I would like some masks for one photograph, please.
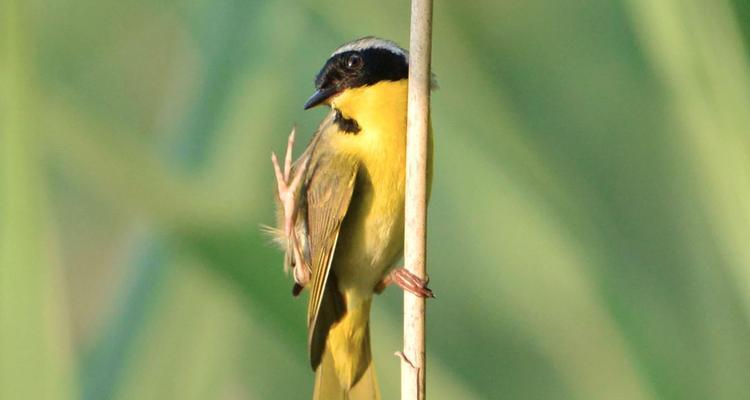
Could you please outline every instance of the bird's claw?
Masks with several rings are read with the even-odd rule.
[[[405,290],[419,297],[426,298],[435,298],[434,293],[427,286],[429,282],[429,278],[423,279],[402,267],[392,270],[375,288],[376,293],[381,293],[389,284],[395,284]]]

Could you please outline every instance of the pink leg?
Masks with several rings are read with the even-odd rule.
[[[292,151],[295,139],[296,131],[294,127],[289,136],[286,152],[283,173],[280,167],[276,154],[272,152],[272,162],[274,167],[279,195],[285,215],[284,227],[286,235],[291,237],[294,222],[296,218],[296,207],[297,205],[296,192],[303,176],[304,168],[299,168],[294,177],[290,178],[292,159]]]
[[[405,290],[417,296],[427,298],[435,298],[434,293],[427,286],[429,279],[424,280],[420,278],[404,268],[400,267],[393,270],[375,287],[375,292],[379,294],[388,286],[391,284],[395,284]]]
[[[310,275],[309,269],[305,267],[294,230],[294,224],[296,220],[297,212],[297,192],[306,168],[300,166],[295,173],[293,178],[290,176],[292,167],[293,149],[296,133],[296,127],[292,129],[289,137],[285,156],[283,172],[280,166],[276,154],[272,152],[272,161],[276,178],[279,198],[284,212],[284,230],[290,249],[293,254],[294,277],[296,282],[303,286],[309,281]]]

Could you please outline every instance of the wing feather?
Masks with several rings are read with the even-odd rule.
[[[324,155],[313,165],[307,190],[307,224],[312,264],[312,282],[308,307],[308,338],[312,367],[316,368],[323,354],[326,336],[331,325],[343,315],[344,307],[342,298],[335,283],[335,277],[331,269],[341,224],[348,210],[354,190],[357,175],[358,163],[350,157],[339,155]]]

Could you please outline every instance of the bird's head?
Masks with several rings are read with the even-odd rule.
[[[315,82],[316,91],[305,103],[304,108],[308,109],[321,104],[331,104],[332,99],[349,89],[358,88],[372,85],[384,81],[397,81],[408,78],[408,53],[392,41],[371,37],[365,37],[346,44],[338,48],[328,59],[316,77]]]

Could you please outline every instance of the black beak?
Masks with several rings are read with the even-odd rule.
[[[339,91],[335,87],[319,88],[307,101],[304,105],[304,109],[306,110],[321,104],[334,95]]]

